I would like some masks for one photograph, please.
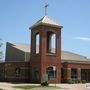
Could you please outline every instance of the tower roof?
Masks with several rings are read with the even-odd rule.
[[[63,26],[62,26],[53,20],[48,17],[49,16],[45,16],[38,21],[32,26],[31,25],[31,29],[37,26],[41,25],[45,25],[55,27],[63,28]]]

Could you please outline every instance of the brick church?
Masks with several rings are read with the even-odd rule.
[[[90,60],[86,57],[72,52],[66,51],[61,51],[61,29],[64,27],[62,26],[47,16],[45,16],[38,21],[32,26],[30,27],[31,33],[31,45],[27,44],[15,44],[7,42],[6,49],[6,53],[5,62],[1,62],[0,65],[0,81],[15,82],[25,82],[36,83],[40,83],[48,80],[51,83],[56,83],[67,82],[67,80],[77,79],[81,80],[85,80],[89,82],[90,82]]]

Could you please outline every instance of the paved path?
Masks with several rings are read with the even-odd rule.
[[[62,88],[66,88],[66,90],[87,90],[86,85],[84,84],[61,84],[61,85],[62,90],[64,89]],[[56,85],[59,86],[60,86],[60,85]]]
[[[51,87],[47,88],[49,87],[41,87],[30,89],[31,90],[90,90],[90,89],[87,89],[86,84],[58,84],[55,86],[58,86],[53,88]],[[18,89],[12,87],[17,86],[30,85],[40,85],[38,84],[18,84],[4,83],[0,83],[0,88],[2,88],[4,90],[21,90],[23,89]],[[54,84],[50,84],[50,86],[54,86],[56,85]],[[89,85],[88,84],[88,86],[89,86]]]
[[[19,89],[13,88],[14,84],[8,83],[2,83],[4,82],[0,83],[0,89],[7,90],[21,90]]]

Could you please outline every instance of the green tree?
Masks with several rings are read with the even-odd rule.
[[[3,39],[0,39],[0,61],[3,57],[3,51],[2,53],[1,48],[3,44],[1,41]]]

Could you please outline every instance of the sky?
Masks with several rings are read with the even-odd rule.
[[[89,58],[90,58],[90,0],[0,0],[0,38],[2,38],[2,41],[3,45],[1,49],[4,53],[5,52],[6,46],[6,42],[23,43],[31,43],[31,32],[29,29],[36,21],[40,19],[45,15],[44,11],[45,13],[44,6],[46,2],[47,2],[49,6],[48,9],[48,17],[52,18],[53,19],[62,25],[63,25],[62,34],[62,50],[66,51],[70,51],[78,54],[83,55]]]

